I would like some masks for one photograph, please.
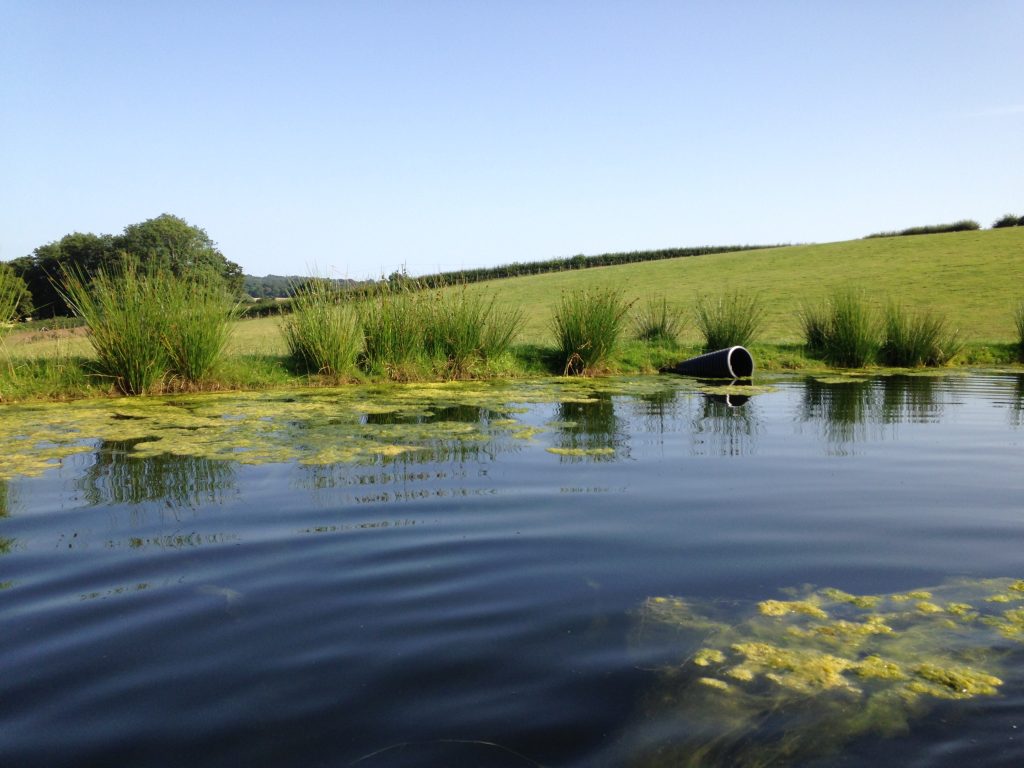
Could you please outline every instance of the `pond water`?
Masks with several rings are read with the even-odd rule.
[[[270,765],[336,766],[1021,765],[1024,757],[1024,377],[1015,375],[817,379],[777,377],[726,388],[679,378],[389,387],[2,407],[0,444],[0,765]]]

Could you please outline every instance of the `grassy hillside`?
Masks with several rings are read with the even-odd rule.
[[[1010,342],[1016,338],[1012,311],[1024,298],[1024,227],[907,237],[869,239],[818,245],[796,246],[641,263],[504,279],[470,285],[467,290],[494,293],[500,302],[523,307],[527,320],[519,341],[544,344],[549,343],[551,311],[563,290],[620,286],[630,298],[665,297],[687,315],[686,342],[698,341],[691,316],[696,296],[737,289],[760,292],[766,307],[767,324],[761,340],[767,343],[789,343],[801,341],[796,314],[802,302],[820,300],[838,286],[861,285],[881,303],[889,296],[914,307],[931,307],[945,312],[967,342]],[[12,333],[5,341],[12,355],[25,358],[90,354],[82,329],[72,331]],[[276,317],[239,321],[228,349],[234,355],[284,355],[285,349]]]
[[[944,312],[966,341],[1005,342],[1015,339],[1013,308],[1024,299],[1024,227],[993,230],[892,238],[882,238],[724,254],[508,279],[470,286],[469,290],[495,291],[501,300],[523,307],[529,319],[522,338],[534,341],[547,341],[549,317],[561,291],[582,288],[622,287],[630,298],[665,297],[689,314],[697,295],[737,289],[760,292],[765,303],[767,320],[763,341],[783,343],[801,340],[796,314],[802,302],[820,300],[838,286],[860,285],[881,302],[888,296],[913,307],[931,307]],[[691,320],[686,336],[696,339]]]

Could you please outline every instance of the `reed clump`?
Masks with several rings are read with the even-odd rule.
[[[704,351],[711,351],[733,346],[747,346],[754,341],[762,327],[764,318],[764,305],[759,295],[733,291],[721,295],[713,299],[704,295],[698,298],[694,311],[696,324],[704,339]]]
[[[885,312],[884,327],[884,338],[879,351],[881,360],[888,365],[911,367],[944,365],[962,348],[956,329],[950,329],[946,319],[930,310],[911,313],[899,304],[890,303]]]
[[[1015,311],[1015,323],[1017,331],[1019,353],[1022,360],[1024,360],[1024,302],[1021,302],[1017,307]]]
[[[222,358],[235,311],[223,290],[158,270],[144,270],[128,261],[116,272],[101,270],[90,281],[78,272],[65,271],[61,292],[68,304],[87,326],[90,342],[96,355],[96,373],[111,379],[120,392],[133,395],[159,391],[173,384],[196,385],[211,373]]]
[[[845,288],[834,292],[825,302],[815,305],[805,305],[799,312],[805,343],[809,353],[822,356],[829,363],[838,367],[862,367],[874,361],[881,343],[879,324],[874,310],[861,289]]]
[[[359,364],[364,371],[396,380],[404,380],[420,378],[429,366],[425,348],[426,334],[422,293],[407,285],[392,286],[384,284],[358,304],[358,313],[364,336],[364,345]]]
[[[239,306],[220,282],[201,281],[176,278],[164,272],[155,278],[162,293],[163,306],[167,309],[166,326],[163,332],[163,342],[168,358],[168,372],[172,380],[181,380],[190,386],[211,377],[224,357],[226,346],[231,335],[234,321],[238,318]]]
[[[462,378],[473,375],[482,366],[506,353],[522,325],[524,317],[519,308],[499,309],[496,304],[496,297],[469,291],[463,287],[423,293],[429,299],[421,303],[424,350],[440,374],[448,378]]]
[[[614,289],[588,291],[575,291],[564,293],[553,311],[551,327],[557,345],[556,358],[564,374],[583,375],[596,373],[605,366],[619,344],[632,303],[627,301],[622,292]]]
[[[669,305],[665,296],[659,298],[651,298],[638,308],[633,319],[633,328],[635,338],[641,341],[656,343],[663,343],[673,346],[677,345],[685,324],[682,314],[676,309]]]
[[[358,312],[364,338],[363,350],[359,360],[360,367],[367,373],[401,381],[439,376],[443,378],[466,378],[481,374],[488,365],[509,351],[523,324],[524,316],[520,308],[499,305],[495,296],[467,289],[464,285],[428,290],[415,281],[409,280],[396,285],[384,284],[360,302]]]
[[[314,278],[294,287],[290,313],[283,318],[282,329],[287,347],[289,360],[294,368],[303,372],[338,377],[347,376],[354,370],[357,357],[363,350],[363,333],[359,318],[353,305],[335,284],[328,280]]]

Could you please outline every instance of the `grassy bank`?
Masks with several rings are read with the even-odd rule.
[[[511,377],[562,373],[566,368],[565,348],[556,337],[559,326],[553,319],[568,297],[615,295],[632,309],[618,331],[623,342],[603,353],[599,371],[611,373],[647,373],[700,352],[705,344],[697,311],[724,296],[757,297],[761,323],[750,346],[760,371],[820,371],[837,362],[821,351],[808,351],[804,343],[806,307],[821,306],[843,289],[858,290],[879,317],[896,304],[912,316],[942,318],[961,346],[948,365],[1009,366],[1020,360],[1024,330],[1024,228],[863,240],[812,246],[798,246],[650,262],[509,279],[455,288],[463,307],[523,313],[523,322],[509,352],[467,370],[453,350],[436,353],[452,365],[426,365],[413,377],[442,378],[450,374]],[[6,356],[0,357],[0,396],[6,401],[103,395],[111,391],[110,382],[91,375],[96,361],[85,328],[40,324],[6,334]],[[279,316],[234,321],[221,365],[199,388],[243,390],[336,383],[340,378],[296,368]],[[384,361],[347,370],[346,380],[374,380],[389,377]],[[673,328],[667,337],[656,329],[665,326]],[[637,341],[642,334],[653,341]]]

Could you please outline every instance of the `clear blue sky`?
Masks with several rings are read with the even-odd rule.
[[[1003,212],[1024,213],[1024,0],[953,2],[635,2],[492,0],[453,2],[181,2],[0,0],[0,260],[10,260],[73,231],[117,233],[125,226],[169,211],[201,227],[249,274],[327,272],[355,278],[376,277],[405,266],[410,274],[587,253],[705,244],[834,241],[881,230],[974,217],[987,227]]]

